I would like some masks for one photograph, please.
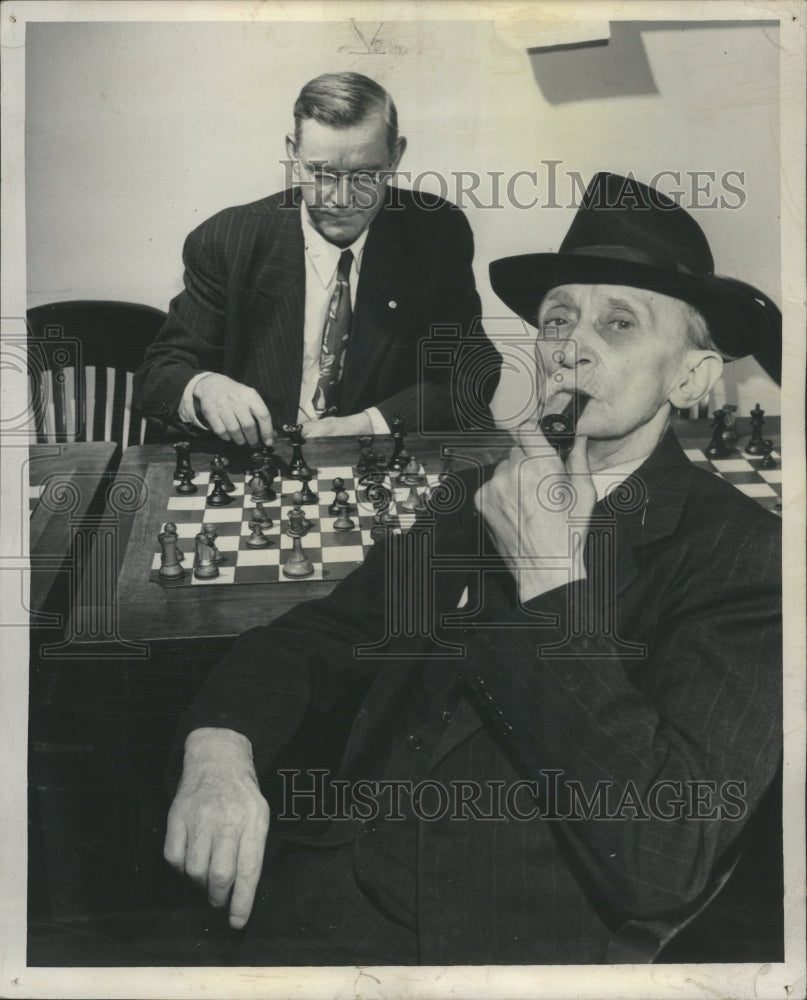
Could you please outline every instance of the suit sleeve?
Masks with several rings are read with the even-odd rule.
[[[215,218],[194,230],[186,239],[183,252],[184,274],[184,289],[170,304],[168,315],[158,336],[147,350],[143,362],[134,376],[134,404],[145,414],[165,419],[175,419],[184,388],[193,376],[203,371],[221,371],[223,356],[226,277],[211,244],[215,228]]]
[[[264,772],[297,731],[308,710],[327,711],[352,682],[371,679],[379,667],[379,660],[359,655],[357,647],[384,639],[388,625],[384,598],[388,545],[376,542],[364,562],[326,598],[303,603],[267,626],[259,626],[241,635],[227,655],[211,673],[181,722],[167,773],[179,776],[184,741],[189,732],[200,727],[230,728],[246,736],[251,742],[257,773]],[[398,544],[393,535],[388,544]]]
[[[473,270],[474,242],[470,226],[464,214],[454,207],[446,207],[442,214],[446,221],[442,238],[421,249],[429,253],[430,266],[430,297],[421,338],[430,340],[432,363],[419,368],[417,382],[376,405],[390,426],[396,411],[404,418],[408,427],[420,426],[428,432],[485,429],[492,426],[489,405],[499,380],[501,357],[485,333],[481,320],[481,304],[476,288]]]
[[[560,772],[542,806],[598,889],[620,911],[635,919],[659,916],[696,900],[707,886],[715,864],[734,839],[775,774],[781,748],[781,705],[780,556],[776,532],[746,548],[739,544],[721,557],[706,544],[691,555],[682,580],[657,581],[664,593],[656,614],[653,586],[647,586],[644,654],[631,658],[617,636],[595,629],[573,634],[573,618],[593,595],[586,581],[554,590],[527,603],[528,611],[558,622],[556,627],[511,631],[507,656],[502,654],[502,632],[479,631],[461,671],[484,715],[508,745],[526,778],[551,770]],[[585,804],[569,790],[575,781],[595,810],[587,819]]]

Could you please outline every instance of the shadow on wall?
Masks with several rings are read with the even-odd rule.
[[[747,28],[756,25],[769,25],[770,22],[736,21],[686,23],[685,29],[677,22],[655,21],[610,21],[610,39],[579,43],[530,48],[528,52],[534,77],[546,101],[553,105],[577,101],[637,95],[652,95],[658,92],[641,36],[648,31],[679,29],[688,31],[700,28],[718,28],[722,30],[738,27]]]

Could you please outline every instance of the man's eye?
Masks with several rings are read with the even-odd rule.
[[[634,324],[632,319],[621,317],[614,317],[609,321],[608,325],[621,332],[633,328]]]
[[[540,327],[558,327],[568,323],[568,319],[561,316],[552,316],[544,319]]]

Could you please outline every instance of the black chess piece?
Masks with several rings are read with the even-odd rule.
[[[300,492],[302,496],[302,501],[303,505],[317,504],[319,499],[317,495],[311,490],[310,485],[311,476],[309,475],[302,478],[302,488]]]
[[[291,498],[293,506],[292,511],[289,512],[289,517],[291,520],[293,514],[295,520],[299,519],[299,522],[306,532],[311,528],[311,523],[302,509],[304,502],[304,496],[302,491],[296,491]]]
[[[218,477],[214,477],[214,486],[212,491],[207,498],[206,502],[207,506],[211,506],[215,507],[228,505],[233,502],[233,498],[225,492],[223,481]]]
[[[387,467],[391,472],[399,472],[401,467],[400,455],[404,448],[404,443],[405,423],[400,414],[394,413],[391,423],[391,428],[393,443],[393,450],[389,461]]]
[[[725,419],[723,409],[718,409],[713,412],[712,435],[711,439],[705,450],[705,454],[709,457],[715,459],[719,459],[725,457],[728,453],[728,449],[723,438],[723,431],[725,427]]]
[[[185,468],[182,472],[179,484],[176,487],[176,493],[182,495],[192,495],[198,492],[198,488],[191,480],[193,470],[189,468]]]
[[[354,521],[349,517],[348,512],[349,501],[348,494],[344,491],[337,492],[336,500],[339,511],[339,515],[332,525],[335,531],[345,532],[353,530],[356,526]]]
[[[374,439],[373,435],[359,435],[357,438],[360,448],[360,454],[355,467],[358,475],[361,476],[376,470],[377,460],[375,454],[371,451]]]
[[[311,478],[313,475],[313,471],[308,465],[303,456],[302,451],[303,440],[301,423],[292,425],[284,425],[283,430],[289,435],[289,441],[292,446],[292,457],[288,467],[287,475],[291,478],[301,480],[306,477]]]
[[[764,469],[771,469],[776,468],[776,460],[774,459],[772,454],[774,446],[772,439],[764,439],[763,444],[765,449],[763,457],[760,463],[760,467]]]
[[[217,455],[212,458],[210,465],[211,473],[211,478],[220,478],[222,482],[222,487],[226,493],[230,493],[234,492],[236,488],[229,476],[227,470],[229,463],[227,459],[221,455]]]
[[[336,517],[339,511],[336,496],[339,492],[344,490],[345,483],[341,477],[335,477],[331,483],[331,488],[334,492],[334,499],[329,506],[328,509],[329,514]]]
[[[765,449],[764,440],[762,436],[762,428],[765,422],[764,417],[765,411],[761,409],[758,402],[750,414],[752,429],[752,435],[748,443],[745,448],[745,453],[749,455],[765,455]]]
[[[196,475],[190,463],[190,451],[191,445],[189,441],[185,440],[179,442],[175,442],[173,446],[176,452],[177,458],[177,463],[173,478],[175,479],[182,479],[183,472],[187,471],[189,474],[188,478],[191,479]]]

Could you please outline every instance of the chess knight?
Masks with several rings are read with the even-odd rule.
[[[538,417],[516,431],[508,457],[483,474],[466,462],[464,501],[434,518],[429,545],[434,616],[430,632],[389,631],[389,603],[405,606],[407,591],[385,593],[392,540],[376,544],[365,563],[325,598],[241,635],[185,715],[173,765],[179,780],[168,820],[165,858],[197,882],[240,933],[210,960],[245,965],[549,964],[651,961],[731,876],[751,819],[777,772],[781,742],[780,520],[732,486],[688,461],[669,426],[671,411],[706,399],[727,360],[753,352],[773,366],[781,346],[781,316],[767,296],[739,281],[716,276],[707,238],[688,212],[645,185],[606,173],[595,176],[558,252],[505,258],[491,264],[492,285],[503,301],[539,330],[536,345],[549,410],[561,411],[578,398],[576,434],[564,458],[545,440]],[[314,809],[304,824],[286,832],[263,798],[260,787],[310,711],[326,712],[359,683],[366,688],[338,771],[339,789],[367,807],[338,820]],[[510,809],[484,813],[475,797],[476,788],[498,788]],[[620,809],[604,816],[591,802],[604,783]],[[715,808],[714,790],[732,787],[737,809]],[[699,788],[695,811],[675,808],[683,789]],[[725,960],[732,940],[713,931],[714,960]],[[459,791],[456,808],[438,811],[444,793]],[[386,639],[383,658],[366,651]]]

